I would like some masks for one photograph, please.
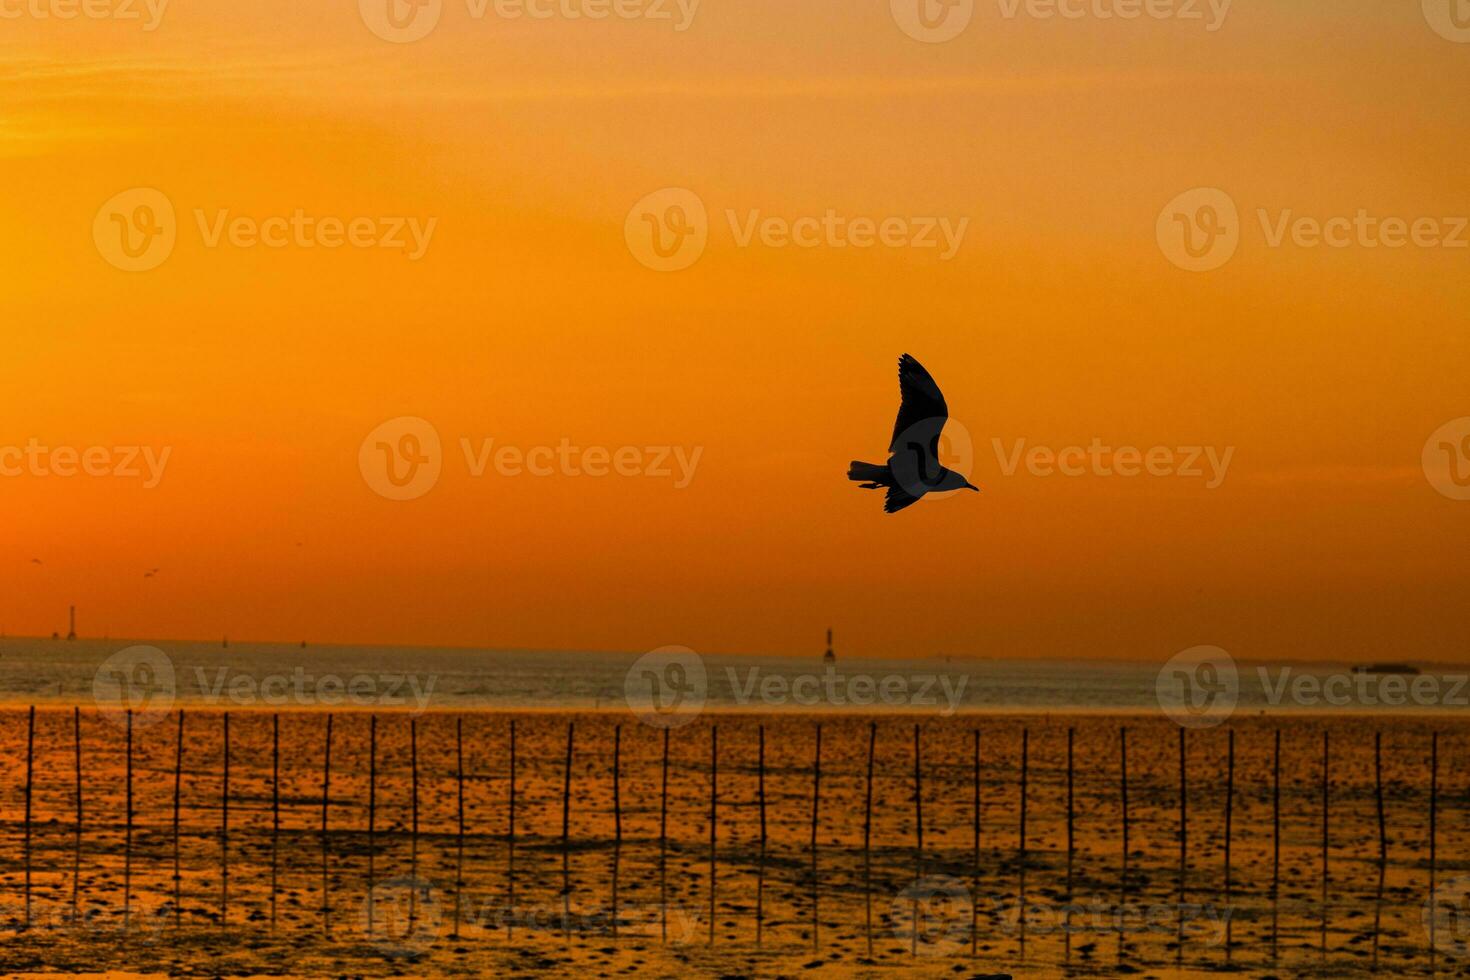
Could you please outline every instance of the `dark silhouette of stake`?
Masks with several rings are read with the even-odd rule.
[[[1378,968],[1382,907],[1385,885],[1387,854],[1387,840],[1382,777],[1381,750],[1381,732],[1375,732],[1375,798],[1379,835],[1378,879],[1375,900],[1374,928],[1372,958],[1372,970],[1376,972]]]
[[[1026,914],[1027,894],[1026,887],[1027,843],[1026,839],[1029,766],[1029,730],[1023,727],[1022,736],[1018,840],[1019,898],[1020,909],[1019,922],[1019,945],[1021,955],[1024,959],[1026,938]]]
[[[715,928],[717,877],[716,859],[717,851],[717,804],[718,770],[718,729],[716,725],[711,725],[711,785],[710,808],[710,851],[709,855],[710,869],[710,916],[708,941],[712,946],[715,936]]]
[[[814,953],[819,949],[819,934],[820,926],[819,911],[820,887],[818,865],[818,832],[820,800],[822,727],[818,722],[815,733],[811,837],[812,912],[813,918],[812,940]]]
[[[1280,855],[1281,834],[1280,829],[1280,783],[1281,737],[1280,729],[1276,729],[1274,740],[1273,769],[1273,857],[1271,890],[1272,908],[1271,940],[1272,962],[1276,961],[1278,954]]]
[[[1129,820],[1127,758],[1127,727],[1120,727],[1120,792],[1122,827],[1122,856],[1120,878],[1120,908],[1126,908],[1128,891],[1129,843]],[[1118,932],[1118,954],[1120,962],[1124,959],[1126,948],[1126,934],[1123,920],[1120,918]]]
[[[1319,955],[1325,963],[1328,921],[1328,905],[1329,871],[1328,858],[1329,836],[1329,803],[1330,735],[1325,729],[1323,733],[1321,797],[1322,801],[1321,887],[1321,923]]]
[[[873,954],[872,945],[872,898],[871,875],[871,841],[874,759],[876,736],[876,723],[870,721],[870,735],[868,753],[864,830],[864,881],[865,903],[865,930],[867,945],[867,955],[870,960]]]
[[[74,707],[74,711],[75,803],[76,820],[74,850],[74,869],[71,907],[73,924],[77,921],[78,913],[81,858],[83,830],[82,752],[80,713],[79,707]]]
[[[184,750],[184,711],[180,708],[177,725],[173,815],[174,861],[173,875],[174,887],[174,916],[176,929],[180,926],[182,909],[181,894],[181,885],[182,881],[180,856],[181,846],[181,824],[180,820],[181,798],[181,778]]]
[[[376,791],[377,725],[376,715],[371,715],[370,720],[369,798],[368,811],[368,863],[367,886],[368,895],[367,906],[367,931],[370,938],[374,935],[375,917],[374,901],[375,897],[375,827]]]
[[[413,927],[417,919],[417,894],[420,886],[417,879],[418,859],[419,810],[419,789],[417,739],[417,718],[410,718],[411,791],[410,877],[409,900],[409,933],[413,935]]]
[[[270,900],[271,930],[275,930],[277,923],[279,838],[280,827],[279,736],[279,714],[273,714],[272,719],[272,827],[271,850],[271,893]]]
[[[981,799],[980,774],[981,768],[980,745],[980,733],[978,728],[972,730],[973,754],[972,792],[973,828],[972,852],[971,949],[972,956],[978,955],[978,907],[980,892],[981,862],[980,851],[981,815]]]
[[[567,741],[564,771],[562,835],[561,845],[562,859],[562,872],[563,926],[565,937],[570,940],[570,898],[571,888],[569,868],[569,825],[574,737],[574,723],[568,723]]]
[[[31,706],[29,711],[26,762],[26,773],[24,807],[24,879],[25,929],[29,929],[32,923],[31,866],[31,835],[35,720],[35,707]]]
[[[1179,860],[1177,889],[1178,899],[1176,939],[1176,960],[1182,964],[1184,944],[1184,904],[1186,900],[1187,874],[1187,849],[1188,831],[1187,816],[1186,729],[1182,727],[1178,730],[1179,782]]]
[[[1430,883],[1429,891],[1431,904],[1429,919],[1430,959],[1432,974],[1436,960],[1437,948],[1437,921],[1439,914],[1439,898],[1437,894],[1437,790],[1438,755],[1438,733],[1434,731],[1431,735],[1431,779],[1429,819]]]
[[[128,930],[130,919],[132,835],[134,810],[133,803],[133,714],[131,707],[125,711],[126,724],[125,823],[125,832],[123,926],[124,934]]]
[[[516,792],[516,722],[511,719],[509,731],[509,763],[510,771],[507,866],[508,870],[508,903],[511,914],[507,916],[507,935],[512,938],[514,934],[515,886],[515,828]]]
[[[911,955],[916,955],[919,931],[918,898],[923,871],[923,820],[922,797],[921,742],[920,727],[916,723],[913,728],[914,770],[914,797],[916,821],[915,871],[911,897]]]
[[[668,776],[670,730],[666,727],[663,731],[662,781],[660,817],[659,859],[661,931],[661,941],[667,943],[667,880],[666,875],[667,853],[667,822]]]
[[[455,888],[455,898],[451,938],[458,940],[461,915],[462,892],[464,884],[463,867],[464,843],[464,797],[462,731],[462,716],[456,716],[456,770],[457,804],[456,869]]]
[[[1231,859],[1233,820],[1233,788],[1235,765],[1235,734],[1232,728],[1227,734],[1227,773],[1225,811],[1224,872],[1224,890],[1226,913],[1230,912],[1232,896],[1232,870]],[[1233,915],[1227,915],[1225,926],[1225,951],[1227,962],[1232,958],[1232,925]]]
[[[326,721],[324,762],[322,792],[321,835],[322,859],[322,915],[324,932],[330,937],[331,925],[330,919],[331,911],[330,900],[329,825],[331,754],[333,723],[333,714],[328,714]]]
[[[222,751],[223,757],[221,803],[221,900],[220,927],[226,926],[228,917],[228,892],[229,870],[228,850],[229,828],[229,783],[230,761],[229,712],[224,712],[223,717]]]
[[[1070,962],[1071,946],[1071,905],[1073,897],[1073,877],[1075,846],[1074,827],[1074,729],[1069,728],[1067,734],[1067,845],[1065,887],[1066,903],[1064,931],[1065,958]]]
[[[621,725],[615,725],[615,734],[613,772],[614,805],[615,827],[615,843],[620,844],[622,840],[622,829],[620,783],[620,757]],[[616,917],[614,917],[614,928],[616,928]],[[613,899],[616,901],[616,894]]]
[[[758,729],[758,802],[760,822],[760,848],[758,865],[756,916],[756,931],[757,947],[761,945],[763,938],[763,929],[764,911],[763,907],[764,877],[767,841],[765,786],[765,749],[764,726],[760,725]]]

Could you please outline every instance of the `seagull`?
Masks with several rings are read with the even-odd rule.
[[[41,559],[37,558],[32,558],[30,561],[31,564],[38,565],[42,565],[43,563]]]
[[[886,513],[895,513],[915,503],[927,493],[968,489],[980,492],[964,476],[943,467],[939,460],[939,438],[948,418],[948,408],[941,391],[928,372],[912,355],[904,354],[899,361],[901,402],[891,443],[889,462],[883,465],[852,461],[848,473],[849,480],[860,483],[864,489],[888,488],[884,508]]]
[[[152,578],[161,570],[157,568],[154,568],[144,573],[143,578]]]

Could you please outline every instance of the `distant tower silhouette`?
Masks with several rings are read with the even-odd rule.
[[[77,639],[76,624],[76,607],[72,604],[69,608],[69,631],[66,637],[67,641],[74,641]]]
[[[831,627],[827,628],[827,640],[826,649],[823,657],[824,663],[835,663],[835,655],[833,647],[833,635]]]

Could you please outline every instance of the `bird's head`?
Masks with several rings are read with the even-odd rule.
[[[957,491],[967,489],[977,492],[981,492],[979,488],[970,483],[962,474],[946,469],[943,473],[938,485],[931,489],[941,492]]]

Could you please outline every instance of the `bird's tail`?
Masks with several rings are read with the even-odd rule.
[[[848,473],[849,480],[862,484],[863,488],[872,489],[895,486],[889,465],[881,465],[857,461],[851,461]]]

